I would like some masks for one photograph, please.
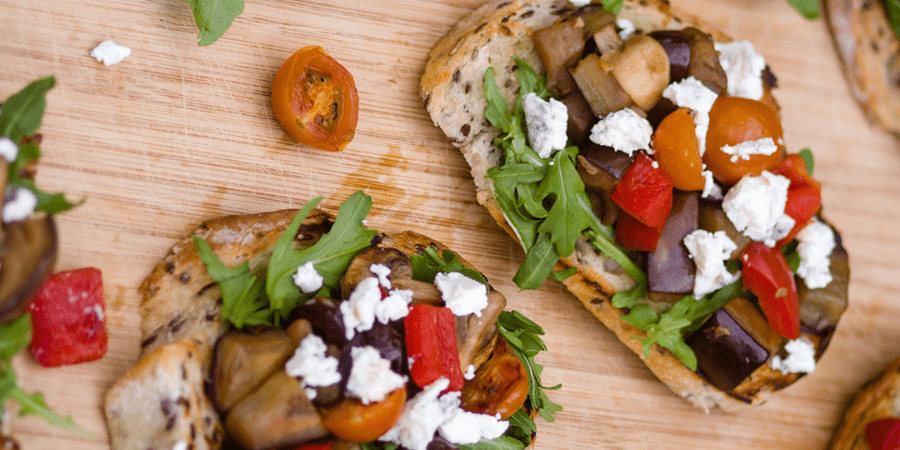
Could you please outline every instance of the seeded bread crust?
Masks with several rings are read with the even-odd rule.
[[[556,22],[561,10],[572,5],[566,0],[518,1],[493,0],[465,16],[436,44],[429,57],[420,83],[420,94],[433,121],[459,149],[469,164],[476,188],[477,200],[510,235],[518,239],[494,199],[491,181],[485,177],[486,171],[500,163],[501,152],[491,143],[500,133],[483,118],[487,106],[482,79],[487,68],[492,66],[501,93],[511,105],[517,95],[518,83],[513,56],[526,60],[540,74],[543,69],[531,38],[532,32]],[[563,282],[588,310],[644,361],[653,373],[677,394],[706,411],[713,409],[736,410],[763,403],[770,393],[795,381],[799,376],[795,374],[783,374],[763,365],[736,389],[745,398],[739,399],[720,390],[689,369],[669,351],[655,345],[647,359],[638,338],[646,334],[618,317],[627,311],[611,306],[611,295],[633,286],[633,281],[614,261],[595,250],[585,240],[578,240],[574,255],[560,260],[555,269],[577,268],[577,273]],[[666,0],[626,0],[619,17],[630,20],[639,32],[694,26],[710,34],[719,42],[730,42],[729,37],[704,25],[699,18],[683,14],[674,15]],[[774,105],[767,88],[766,95]]]
[[[829,446],[830,450],[869,450],[865,434],[865,428],[868,423],[875,420],[889,418],[900,418],[900,357],[886,367],[879,376],[868,382],[856,395],[847,409],[842,422],[838,427]]]
[[[862,107],[870,121],[895,134],[900,133],[900,64],[900,41],[892,31],[888,22],[883,1],[859,0],[826,0],[825,4],[827,16],[836,48],[843,64],[844,73],[852,95]]]

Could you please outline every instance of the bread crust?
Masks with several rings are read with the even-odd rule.
[[[461,19],[432,50],[422,77],[420,94],[434,122],[461,152],[469,164],[476,188],[476,199],[511,236],[519,240],[495,200],[491,181],[485,175],[488,169],[500,164],[500,150],[491,143],[500,133],[483,118],[487,107],[482,78],[488,67],[494,67],[497,86],[510,105],[517,95],[518,81],[512,56],[524,59],[540,74],[544,69],[530,37],[534,31],[552,24],[569,2],[564,0],[492,0]],[[707,411],[712,409],[737,410],[763,403],[770,393],[795,381],[800,375],[780,373],[764,364],[736,389],[742,398],[725,393],[688,368],[668,350],[653,345],[649,358],[645,356],[639,337],[646,337],[645,333],[619,318],[627,311],[613,307],[610,300],[612,294],[629,289],[635,282],[615,263],[580,238],[572,255],[559,261],[556,271],[573,267],[578,271],[562,283],[608,328],[649,367],[652,372],[678,395]],[[706,26],[696,17],[673,13],[667,1],[647,0],[625,2],[619,17],[630,20],[639,32],[694,26],[713,36],[717,42],[730,42],[730,37]],[[766,97],[774,103],[766,87]]]
[[[828,448],[832,450],[869,450],[865,434],[866,425],[871,421],[888,418],[900,418],[900,357],[887,366],[877,377],[871,380],[857,393],[845,412],[843,419],[834,434]]]
[[[868,119],[873,123],[895,134],[900,133],[900,64],[900,41],[890,28],[883,2],[867,0],[825,0],[826,16],[827,16],[835,46],[841,59],[845,77],[855,100],[861,105]]]

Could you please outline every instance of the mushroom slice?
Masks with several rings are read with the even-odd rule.
[[[268,328],[256,333],[232,330],[223,335],[216,343],[211,371],[212,385],[212,397],[217,408],[223,412],[228,410],[238,401],[256,388],[275,371],[281,369],[296,346],[293,341],[282,329]]]
[[[52,271],[55,264],[58,250],[58,240],[55,223],[51,215],[35,215],[30,218],[5,224],[2,248],[3,252],[0,258],[0,323],[5,323],[22,314],[29,300]]]
[[[385,247],[371,247],[358,254],[351,262],[341,281],[342,293],[346,298],[363,279],[378,276],[370,270],[372,265],[379,264],[388,267],[390,271],[389,280],[412,279],[412,267],[408,257],[399,250]]]
[[[455,323],[456,325],[457,345],[462,373],[466,373],[469,365],[479,366],[489,357],[493,347],[492,343],[497,334],[496,321],[506,304],[506,299],[499,291],[491,290],[488,294],[488,304],[481,312],[481,317],[472,314],[456,317]]]

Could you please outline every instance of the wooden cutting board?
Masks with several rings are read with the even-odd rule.
[[[62,242],[58,270],[96,265],[104,272],[110,342],[108,354],[99,361],[65,368],[41,369],[26,355],[15,360],[22,386],[45,393],[48,403],[100,437],[95,441],[82,440],[32,417],[11,417],[8,424],[25,449],[108,449],[101,405],[105,390],[136,361],[139,349],[138,286],[173,243],[189,234],[202,220],[220,215],[300,206],[315,196],[324,196],[323,207],[334,208],[352,192],[362,188],[375,199],[368,225],[387,231],[414,229],[446,243],[481,268],[517,309],[544,325],[549,352],[540,357],[546,385],[564,384],[551,398],[565,407],[554,423],[541,423],[537,449],[746,448],[815,449],[824,447],[852,394],[889,359],[900,356],[900,258],[900,147],[893,137],[870,126],[848,92],[825,20],[805,21],[782,0],[673,0],[676,8],[691,12],[738,39],[750,38],[778,76],[786,143],[791,152],[809,146],[816,156],[815,175],[822,182],[826,216],[840,229],[852,260],[851,305],[818,369],[755,410],[739,414],[703,413],[670,392],[557,282],[548,281],[540,290],[519,293],[510,280],[522,259],[521,251],[474,200],[474,189],[465,161],[429,120],[416,91],[429,48],[460,18],[482,0],[247,0],[246,9],[219,43],[199,48],[189,7],[182,0],[126,1],[0,0],[0,98],[5,98],[36,78],[54,74],[59,84],[49,93],[38,185],[49,191],[65,191],[72,199],[87,197],[85,205],[58,218]],[[270,84],[280,63],[299,47],[320,44],[354,74],[361,98],[360,122],[355,141],[342,153],[326,153],[298,145],[283,132],[269,106]],[[107,38],[132,49],[132,56],[109,68],[89,57],[90,49]]]

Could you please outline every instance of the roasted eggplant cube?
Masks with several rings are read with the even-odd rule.
[[[717,310],[702,326],[685,341],[695,352],[698,362],[698,371],[719,389],[728,392],[732,390],[754,371],[768,360],[769,352],[759,343],[724,309]]]
[[[647,269],[650,299],[656,301],[676,301],[693,290],[696,267],[683,243],[684,237],[698,229],[698,207],[699,193],[675,191],[672,210],[662,231],[656,250],[647,254]]]

